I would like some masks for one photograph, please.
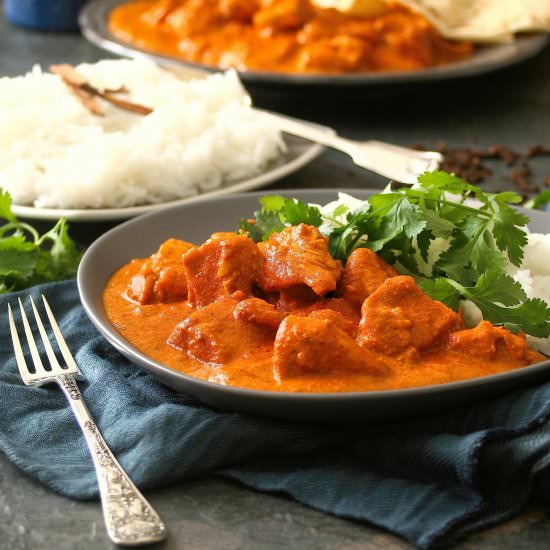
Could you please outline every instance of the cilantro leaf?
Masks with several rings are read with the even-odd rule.
[[[422,258],[426,263],[428,260],[429,250],[431,243],[435,238],[434,233],[430,230],[425,230],[417,235],[417,239],[416,241]]]
[[[278,211],[282,209],[285,203],[288,199],[280,195],[267,195],[260,198],[259,201],[262,206],[264,210]]]
[[[81,255],[74,242],[69,236],[68,231],[68,225],[65,219],[61,218],[53,228],[42,236],[39,240],[39,244],[50,242],[49,254],[50,266],[48,270],[51,276],[55,279],[67,278],[75,275]]]
[[[484,203],[487,203],[484,193],[477,187],[467,182],[461,178],[453,174],[441,170],[437,171],[427,172],[418,176],[418,181],[423,188],[427,188],[431,190],[436,190],[439,192],[446,192],[451,194],[464,196],[473,195]]]
[[[505,306],[510,306],[515,305],[528,299],[521,285],[504,272],[497,269],[493,268],[488,270],[480,276],[472,292],[476,299],[480,300],[500,303]]]
[[[11,204],[12,202],[11,197],[7,191],[0,190],[0,217],[10,222],[15,222],[15,217],[11,210]]]
[[[239,230],[247,235],[251,239],[256,243],[261,241],[264,233],[263,229],[256,224],[255,220],[241,219],[239,221]]]
[[[521,230],[518,226],[525,226],[528,221],[528,217],[506,206],[494,214],[492,221],[493,225],[492,232],[496,243],[499,249],[506,252],[511,263],[520,267],[523,257],[523,248],[527,243],[527,236],[525,231]]]
[[[514,332],[522,332],[538,337],[550,337],[550,310],[545,302],[539,299],[527,299],[521,286],[505,273],[497,269],[490,269],[482,275],[474,287],[464,287],[452,279],[440,278],[433,280],[424,280],[420,282],[421,288],[430,296],[445,303],[457,311],[460,299],[465,298],[471,301],[481,310],[483,318],[494,324],[504,326]]]
[[[523,199],[518,193],[510,191],[502,192],[493,195],[493,200],[502,205],[506,203],[511,204],[520,204]]]
[[[319,227],[323,221],[319,208],[297,199],[288,198],[278,195],[261,197],[262,209],[254,213],[254,218],[253,222],[246,220],[240,220],[238,227],[256,242],[267,239],[274,232],[282,231],[286,225],[297,225],[302,223]]]
[[[31,243],[27,243],[16,237],[8,237],[0,240],[0,279],[20,280],[23,281],[31,277],[36,266],[37,260],[37,254],[35,246]]]
[[[537,337],[546,338],[550,336],[550,311],[546,303],[540,299],[528,299],[519,305],[514,307],[505,307],[491,302],[487,303],[472,300],[480,309],[485,319],[495,324],[499,324],[514,332],[522,332]]]
[[[458,310],[461,297],[461,292],[451,283],[449,279],[443,278],[438,278],[433,280],[429,279],[424,279],[419,282],[419,285],[426,294],[435,300],[442,302],[452,309],[456,311]]]
[[[349,212],[349,208],[346,204],[342,204],[338,206],[337,206],[332,213],[332,216],[337,217],[338,217],[345,214]]]
[[[282,206],[283,217],[285,222],[291,225],[297,225],[301,223],[317,227],[321,225],[322,221],[321,213],[319,208],[310,205],[298,199],[287,199]]]
[[[545,207],[550,201],[550,188],[536,195],[533,199],[527,201],[523,206],[526,208],[530,208],[535,209]]]
[[[18,221],[11,210],[11,198],[8,193],[0,191],[0,217],[9,222],[0,227],[0,293],[23,289],[36,284],[68,278],[75,275],[82,254],[68,234],[68,227],[66,220],[62,219],[49,231],[40,237],[35,228],[25,223]]]

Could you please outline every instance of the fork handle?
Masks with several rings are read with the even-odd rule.
[[[129,478],[108,447],[97,427],[93,421],[85,404],[73,374],[64,374],[56,378],[71,407],[88,445],[96,471],[104,518],[108,535],[116,545],[135,546],[149,544],[163,540],[166,535],[165,526],[157,513]]]
[[[424,172],[437,169],[442,159],[440,154],[435,152],[423,152],[374,140],[360,142],[338,136],[332,128],[325,127],[269,111],[258,110],[264,117],[269,120],[280,130],[338,150],[350,156],[355,164],[392,180],[408,184],[416,184],[418,176]]]

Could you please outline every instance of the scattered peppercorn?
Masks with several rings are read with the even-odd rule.
[[[486,164],[487,160],[502,162],[507,166],[516,168],[508,172],[507,177],[516,187],[522,196],[540,192],[540,186],[531,182],[532,170],[527,161],[533,157],[550,156],[550,146],[535,144],[527,148],[525,152],[521,153],[501,144],[491,145],[485,149],[476,149],[468,147],[461,147],[451,148],[445,141],[438,141],[436,150],[444,156],[441,165],[441,169],[455,174],[473,184],[480,184],[487,180],[493,173],[492,169]],[[419,150],[428,150],[421,144],[414,144],[410,147]],[[550,175],[544,179],[544,185],[550,188]]]
[[[508,179],[513,182],[519,191],[526,193],[536,193],[540,192],[540,186],[530,183],[529,179],[532,173],[530,167],[526,163],[522,163],[521,167],[515,170],[512,170],[508,175]]]

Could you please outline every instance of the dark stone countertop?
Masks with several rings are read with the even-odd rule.
[[[433,147],[441,139],[455,146],[469,144],[484,146],[500,142],[521,151],[535,142],[550,144],[550,52],[548,48],[535,58],[522,64],[488,75],[456,81],[418,85],[402,85],[396,88],[350,90],[252,90],[256,104],[332,126],[344,136],[359,139],[374,138],[404,145],[420,142]],[[405,542],[370,526],[329,516],[302,506],[284,497],[261,494],[215,478],[208,478],[146,493],[166,521],[170,532],[169,541],[154,548],[179,549],[274,549],[284,547],[310,549],[409,548]],[[0,549],[19,550],[112,549],[105,535],[101,513],[97,502],[74,502],[54,494],[18,471],[4,456],[0,456]],[[54,34],[29,32],[7,25],[0,12],[0,76],[14,76],[29,70],[35,62],[47,66],[52,63],[94,61],[108,56],[75,34]],[[457,547],[467,549],[480,548],[547,549],[550,538],[550,518],[539,503],[534,503],[520,517],[472,536]],[[354,166],[348,158],[336,152],[327,151],[309,166],[275,184],[270,188],[323,187],[383,187],[384,180]],[[550,172],[550,158],[533,160],[534,181],[540,183]],[[84,242],[106,227],[78,223],[74,229]],[[496,170],[489,189],[512,188],[503,171]]]

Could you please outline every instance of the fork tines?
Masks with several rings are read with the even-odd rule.
[[[67,368],[63,368],[59,363],[49,339],[32,296],[29,297],[35,320],[51,369],[45,369],[31,328],[24,308],[20,299],[18,300],[21,317],[27,342],[35,369],[35,373],[29,372],[20,341],[11,306],[8,303],[8,312],[10,328],[14,350],[20,374],[25,384],[29,384],[50,381],[57,376],[64,374],[81,374],[68,348],[46,298],[42,295],[45,310],[57,343],[66,364]]]

